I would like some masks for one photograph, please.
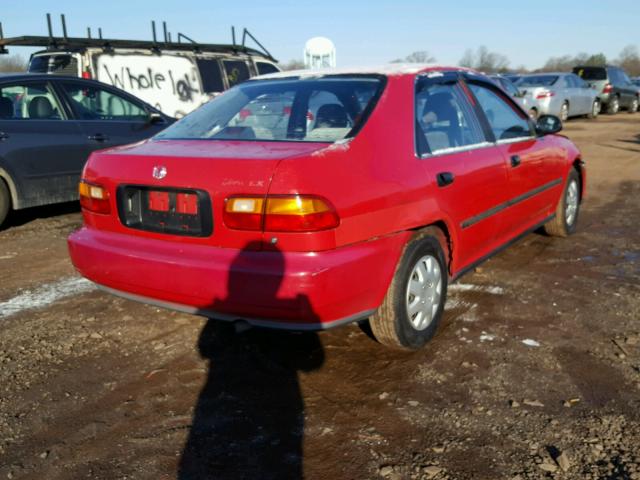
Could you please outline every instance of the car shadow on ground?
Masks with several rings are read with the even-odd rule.
[[[5,222],[0,227],[0,231],[8,229],[12,227],[17,227],[25,225],[38,219],[45,219],[80,212],[80,204],[76,201],[62,203],[35,207],[12,211],[9,214]]]
[[[302,333],[254,328],[244,331],[231,323],[209,319],[199,336],[198,347],[200,355],[209,362],[207,379],[196,404],[191,428],[178,468],[178,479],[185,480],[212,478],[221,479],[303,479],[302,459],[305,417],[304,402],[299,383],[299,373],[319,369],[324,361],[324,351],[317,334],[312,332]],[[247,279],[243,269],[255,245],[250,245],[238,254],[230,270],[227,298],[213,302],[212,310],[219,311],[247,300],[247,296],[253,293],[247,289]],[[260,285],[260,298],[272,297],[283,308],[310,308],[308,298],[299,296],[291,299],[281,299],[276,296],[285,270],[284,256],[279,252],[273,252],[276,276]]]

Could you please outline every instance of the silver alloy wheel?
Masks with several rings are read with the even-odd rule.
[[[598,100],[594,101],[592,108],[592,113],[593,117],[599,116],[598,115],[600,111],[600,105],[598,101],[596,101]]]
[[[567,120],[569,116],[569,108],[567,103],[564,103],[561,108],[560,117],[562,122],[568,121]]]
[[[572,226],[575,221],[578,208],[579,201],[578,182],[575,180],[571,180],[567,188],[566,196],[565,201],[565,216],[566,222],[568,226]]]
[[[638,99],[635,99],[632,103],[629,109],[629,110],[631,113],[635,113],[638,109]]]
[[[613,113],[617,113],[619,109],[619,101],[617,97],[613,97],[615,98],[612,101],[612,107],[611,109]]]
[[[414,328],[420,331],[426,329],[432,322],[439,308],[442,297],[442,288],[443,282],[441,268],[436,258],[430,255],[426,255],[421,258],[416,263],[407,282],[406,295],[406,309],[409,320]]]

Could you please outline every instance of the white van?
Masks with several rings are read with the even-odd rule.
[[[86,38],[67,37],[65,23],[62,15],[63,37],[53,37],[51,27],[50,16],[46,15],[49,25],[49,36],[30,36],[3,38],[0,32],[0,53],[6,53],[6,46],[38,46],[47,48],[31,55],[28,72],[60,74],[91,78],[120,88],[140,98],[170,116],[179,118],[194,110],[217,94],[251,77],[280,71],[277,62],[263,46],[244,28],[241,44],[236,44],[233,32],[233,44],[198,44],[182,34],[178,34],[178,42],[172,41],[165,27],[165,41],[155,41],[155,22],[152,22],[154,40],[150,41],[91,38],[89,30]],[[247,37],[255,41],[260,50],[244,46]]]

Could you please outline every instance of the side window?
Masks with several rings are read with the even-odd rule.
[[[574,79],[572,75],[566,75],[568,76],[564,77],[566,84],[567,88],[577,88],[578,85],[577,84]]]
[[[229,87],[232,87],[250,78],[249,70],[247,65],[244,61],[240,60],[223,60],[225,70],[229,84]]]
[[[419,81],[417,88],[415,106],[416,140],[417,154],[422,155],[482,143],[484,140],[480,128],[463,92],[458,84],[441,84],[425,82],[421,85]]]
[[[270,73],[275,73],[279,72],[279,69],[274,65],[269,63],[263,62],[256,62],[257,69],[259,75],[269,74]]]
[[[57,100],[48,86],[44,83],[27,84],[4,86],[0,87],[0,119],[11,119],[15,120],[22,119],[59,120],[63,119],[62,110]]]
[[[142,105],[139,105],[125,98],[110,91],[80,83],[71,83],[63,82],[62,86],[69,97],[74,108],[77,112],[80,119],[87,120],[141,121],[146,121],[148,114]]]
[[[202,82],[202,88],[204,93],[209,93],[224,92],[224,87],[220,65],[217,59],[206,59],[198,58],[196,60]]]
[[[574,83],[577,88],[587,88],[588,85],[586,83],[583,79],[574,74],[572,74],[571,78],[573,78]]]
[[[494,134],[496,141],[528,137],[532,136],[531,128],[528,119],[524,118],[524,113],[517,112],[510,104],[497,93],[487,87],[476,84],[470,84],[469,86],[479,103]]]

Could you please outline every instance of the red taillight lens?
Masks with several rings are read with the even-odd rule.
[[[333,206],[327,201],[321,197],[305,195],[278,195],[269,197],[237,196],[231,197],[226,200],[223,218],[226,225],[230,228],[246,230],[255,230],[289,232],[306,232],[319,231],[334,228],[339,225],[339,218]]]
[[[109,214],[111,210],[110,211],[109,193],[107,189],[99,185],[86,182],[82,180],[79,185],[80,204],[83,209],[96,213],[105,214]]]
[[[82,78],[87,79],[91,79],[91,73],[87,70],[86,70],[82,72]]]
[[[541,92],[536,95],[536,99],[542,99],[549,98],[555,96],[555,93],[550,91],[543,91],[545,92]]]
[[[613,91],[613,86],[609,83],[605,85],[602,91],[602,92],[606,94],[611,93],[612,89]]]

